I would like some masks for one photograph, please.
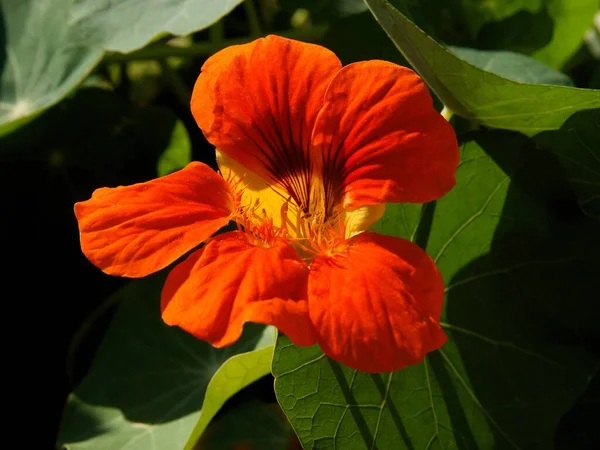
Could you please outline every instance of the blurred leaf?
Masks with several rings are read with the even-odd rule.
[[[408,65],[404,58],[368,11],[334,21],[329,27],[323,39],[322,44],[333,51],[340,59],[344,65],[355,62],[373,59],[381,59],[404,65]],[[361,32],[357,33],[358,28]]]
[[[552,39],[554,24],[553,20],[548,13],[547,9],[543,8],[536,12],[525,10],[521,10],[509,17],[496,21],[486,23],[479,31],[477,36],[476,43],[477,48],[495,50],[507,50],[521,53],[530,54],[548,45]]]
[[[442,349],[427,356],[424,362],[391,374],[367,374],[353,371],[325,357],[318,347],[297,348],[283,335],[277,340],[273,364],[277,398],[305,448],[384,449],[493,448],[497,450],[518,448],[546,450],[553,447],[554,430],[558,422],[584,390],[599,364],[579,348],[567,346],[562,333],[575,327],[593,334],[598,329],[599,307],[592,294],[600,289],[596,251],[600,242],[599,224],[575,213],[572,223],[564,224],[564,212],[557,212],[555,201],[568,188],[557,162],[523,135],[501,131],[486,131],[466,135],[455,190],[422,210],[420,205],[390,205],[378,229],[384,233],[410,238],[424,246],[440,268],[447,287],[442,324],[450,339]]]
[[[68,449],[140,449],[169,450],[183,447],[202,408],[207,388],[218,383],[230,390],[229,382],[239,390],[256,379],[251,362],[240,363],[240,354],[270,345],[273,337],[272,330],[257,326],[246,327],[244,334],[235,345],[222,349],[216,349],[177,328],[166,326],[160,318],[160,291],[165,278],[161,274],[132,282],[116,294],[122,297],[122,303],[98,352],[89,373],[78,388],[69,397],[64,411],[58,443]],[[219,394],[226,397],[234,392]],[[211,415],[216,412],[211,404]]]
[[[102,56],[102,48],[80,39],[78,29],[72,25],[73,0],[0,0],[0,21],[4,22],[5,34],[5,55],[0,62],[0,135],[5,134],[63,98],[78,85],[100,60]]]
[[[549,67],[530,57],[517,53],[505,51],[482,51],[469,48],[455,47],[453,46],[448,48],[459,57],[482,69],[499,75],[508,79],[525,83],[538,84],[573,86],[573,83],[568,76]]]
[[[181,121],[176,122],[171,135],[171,138],[167,147],[158,160],[157,171],[158,176],[163,176],[175,171],[184,168],[191,160],[192,152],[190,139],[186,128]]]
[[[557,68],[561,68],[564,64],[576,51],[583,41],[585,33],[593,24],[594,15],[600,8],[600,2],[597,0],[547,0],[549,14],[554,23],[551,43],[532,55],[537,59],[551,67]]]
[[[198,450],[235,450],[239,449],[256,450],[287,450],[288,448],[292,431],[281,413],[277,411],[278,405],[269,405],[255,401],[249,401],[226,412],[213,423],[200,443]]]
[[[521,0],[499,1],[483,1],[459,0],[462,14],[464,15],[470,31],[473,36],[477,34],[483,25],[489,22],[502,20],[507,18],[520,11],[537,12],[543,5],[546,0]]]
[[[286,0],[279,2],[280,8],[287,13],[291,14],[298,10],[305,10],[309,12],[309,19],[316,23],[327,23],[333,19],[343,17],[366,11],[366,7],[363,0],[321,0],[317,1],[311,0]]]
[[[138,0],[123,2],[115,2],[108,0],[0,0],[0,41],[3,45],[3,51],[0,55],[0,135],[8,133],[43,110],[58,102],[81,83],[97,64],[106,50],[129,52],[145,45],[160,33],[186,34],[208,27],[234,8],[242,0],[223,0],[206,2],[202,0]]]
[[[456,113],[466,118],[476,120],[482,124],[492,127],[520,131],[530,136],[545,130],[559,129],[569,116],[578,111],[600,107],[600,91],[580,89],[558,86],[545,86],[515,82],[479,68],[456,56],[432,39],[385,0],[365,0],[375,17],[406,58],[425,80],[443,103]]]

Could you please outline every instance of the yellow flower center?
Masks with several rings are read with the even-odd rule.
[[[343,209],[342,196],[338,186],[330,180],[311,172],[286,176],[281,183],[284,187],[273,185],[217,150],[217,161],[223,177],[227,180],[235,194],[237,204],[237,211],[232,217],[245,232],[252,244],[269,248],[275,238],[286,238],[303,259],[309,262],[317,255],[331,256],[345,251],[348,247],[347,239],[366,230],[383,215],[385,204]]]

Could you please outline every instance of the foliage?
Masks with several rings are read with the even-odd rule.
[[[36,261],[18,301],[8,306],[6,317],[44,337],[24,355],[49,353],[51,361],[45,371],[61,376],[51,400],[43,403],[58,433],[45,438],[58,448],[123,450],[279,448],[334,449],[590,449],[600,447],[591,406],[598,402],[600,262],[600,89],[598,64],[600,35],[592,28],[599,0],[513,0],[509,1],[435,0],[129,0],[0,0],[0,183],[4,189],[2,228],[14,280]],[[413,68],[428,84],[437,107],[451,120],[459,138],[461,157],[455,189],[435,203],[389,205],[375,231],[412,240],[433,256],[447,286],[442,323],[450,341],[420,364],[389,374],[362,374],[326,358],[318,346],[298,347],[272,329],[248,323],[238,344],[219,350],[161,322],[159,300],[165,273],[127,282],[100,274],[80,253],[73,203],[88,198],[97,187],[130,184],[170,173],[197,159],[214,166],[214,153],[189,114],[189,95],[204,60],[219,50],[270,33],[325,45],[345,63],[380,58]]]

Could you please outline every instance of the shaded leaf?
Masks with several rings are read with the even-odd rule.
[[[476,120],[482,124],[492,127],[520,131],[530,136],[546,130],[552,130],[560,128],[567,118],[577,111],[600,107],[600,91],[558,86],[545,86],[515,82],[479,68],[458,57],[428,36],[405,16],[392,6],[385,0],[365,0],[371,11],[383,28],[406,58],[446,106],[463,117]]]
[[[377,231],[416,240],[435,260],[447,284],[442,324],[450,339],[442,349],[427,356],[424,362],[392,374],[371,375],[354,371],[326,358],[318,347],[296,348],[283,336],[277,341],[273,363],[277,398],[306,449],[430,449],[443,448],[552,449],[554,430],[560,419],[582,393],[597,367],[597,362],[579,348],[566,346],[568,330],[594,334],[600,315],[600,309],[589,293],[600,289],[596,274],[600,268],[593,250],[600,241],[598,224],[575,212],[572,220],[565,224],[563,211],[557,212],[556,202],[569,189],[561,168],[548,153],[538,150],[531,140],[514,132],[490,131],[466,135],[455,189],[432,205],[390,205]],[[570,298],[566,309],[564,298]]]
[[[589,214],[600,219],[600,109],[579,112],[568,119],[559,130],[542,133],[535,137],[536,142],[544,148],[550,150],[564,165],[573,188],[577,194],[581,207]]]
[[[479,30],[476,41],[475,46],[481,49],[498,50],[507,50],[526,54],[530,54],[547,46],[552,39],[554,26],[554,21],[545,7],[536,12],[525,10],[521,10],[509,17],[499,20],[487,23]]]
[[[255,401],[248,401],[226,412],[213,423],[200,444],[198,450],[237,450],[242,448],[250,450],[288,450],[292,431],[279,410],[278,405],[269,405]]]
[[[179,329],[166,326],[160,318],[159,297],[165,276],[157,275],[132,282],[118,293],[122,302],[99,350],[89,373],[78,388],[69,396],[63,415],[58,444],[70,449],[131,449],[149,450],[183,448],[202,409],[205,394],[210,393],[209,384],[228,388],[217,395],[221,401],[264,374],[257,376],[253,356],[246,356],[242,363],[239,358],[246,355],[261,355],[253,350],[266,346],[267,351],[273,337],[273,330],[258,326],[247,327],[241,339],[233,346],[218,350]],[[212,417],[216,412],[214,402],[208,414]]]

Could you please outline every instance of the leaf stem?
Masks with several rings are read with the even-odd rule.
[[[221,45],[225,40],[225,36],[224,25],[223,20],[220,20],[209,28],[209,37],[210,43],[216,46]]]
[[[186,57],[209,56],[228,46],[244,44],[255,39],[251,35],[250,37],[240,38],[225,39],[220,42],[205,42],[195,43],[187,47],[178,47],[167,44],[154,44],[136,51],[126,54],[114,52],[107,53],[104,58],[104,63],[113,62],[124,62],[138,60],[159,60],[171,57]],[[315,42],[320,40],[324,35],[327,30],[327,26],[312,26],[314,27],[303,29],[295,29],[278,33],[280,36],[307,42]]]
[[[454,114],[454,111],[453,111],[446,106],[444,104],[444,106],[441,112],[440,113],[447,121],[451,121],[450,120]]]

